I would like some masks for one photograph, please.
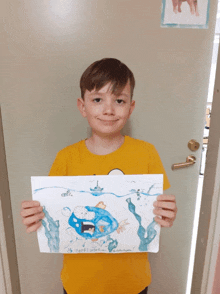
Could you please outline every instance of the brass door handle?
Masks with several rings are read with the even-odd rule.
[[[190,155],[186,158],[186,162],[182,163],[173,164],[172,166],[172,170],[178,169],[190,166],[196,163],[196,157],[192,155]]]

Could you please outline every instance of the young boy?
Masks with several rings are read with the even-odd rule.
[[[107,58],[95,62],[86,69],[80,80],[81,96],[77,101],[77,105],[83,117],[87,118],[89,124],[92,130],[92,136],[75,144],[68,146],[59,152],[50,170],[49,176],[63,176],[125,174],[164,174],[164,190],[168,189],[170,185],[167,176],[155,147],[149,143],[122,135],[121,131],[136,106],[132,99],[135,82],[133,74],[127,66],[116,59]],[[130,294],[147,293],[147,288],[151,281],[150,267],[147,253],[120,253],[115,254],[64,254],[63,267],[61,275],[65,293],[72,294]],[[159,195],[154,205],[155,220],[163,227],[172,227],[177,211],[174,195]],[[39,201],[23,201],[21,214],[28,233],[35,231],[41,226],[41,220],[44,216]]]

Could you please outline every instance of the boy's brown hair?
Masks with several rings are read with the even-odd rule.
[[[133,73],[131,71],[125,64],[118,60],[113,58],[104,58],[93,63],[85,70],[81,77],[80,81],[81,95],[82,99],[84,99],[84,95],[86,90],[91,91],[94,89],[98,91],[109,82],[112,84],[112,94],[119,95],[126,85],[128,81],[130,82],[131,94],[131,99],[132,99],[134,87],[135,87],[135,81]]]

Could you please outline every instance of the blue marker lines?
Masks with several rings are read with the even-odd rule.
[[[113,218],[109,212],[103,209],[96,207],[85,206],[85,209],[89,212],[93,212],[94,214],[93,218],[89,219],[85,218],[78,218],[73,212],[68,221],[69,225],[74,228],[77,233],[81,236],[86,239],[97,239],[110,234],[118,228],[118,224],[117,220]]]
[[[50,248],[50,252],[58,253],[59,251],[59,245],[60,241],[59,234],[59,221],[54,221],[52,217],[49,214],[47,210],[43,206],[43,211],[47,220],[49,225],[49,229],[48,230],[47,224],[43,219],[42,222],[43,227],[44,225],[45,230],[45,234],[48,240],[48,247]]]
[[[137,220],[139,224],[139,229],[138,227],[137,235],[139,236],[141,243],[140,241],[139,250],[142,251],[147,251],[149,243],[154,239],[157,234],[157,232],[154,228],[154,227],[156,223],[154,220],[148,225],[147,229],[144,228],[141,223],[141,218],[135,211],[135,205],[131,202],[131,198],[126,199],[126,200],[128,203],[128,208],[130,212],[134,215]],[[144,237],[146,232],[147,230],[147,236],[146,238]]]
[[[108,249],[110,253],[111,251],[112,253],[113,249],[117,248],[118,244],[118,241],[115,239],[116,240],[112,239],[109,235],[107,238],[107,241],[111,241],[110,242],[108,245]]]
[[[90,191],[78,190],[71,189],[63,187],[56,187],[58,186],[50,187],[46,187],[38,189],[35,189],[33,193],[35,194],[36,193],[42,190],[47,189],[54,189],[52,188],[63,189],[67,191],[63,193],[61,193],[61,197],[74,197],[73,193],[84,193],[94,195],[92,196],[98,197],[104,195],[113,195],[118,198],[127,197],[133,195],[131,194],[136,194],[138,198],[139,201],[142,195],[147,196],[157,196],[160,194],[149,194],[150,190],[152,189],[154,185],[152,185],[146,193],[142,190],[142,191],[139,189],[131,189],[129,192],[129,193],[122,195],[118,195],[112,192],[104,192],[102,187],[101,189],[103,190],[97,191],[99,190],[91,189],[90,187]],[[72,193],[70,192],[74,192]]]

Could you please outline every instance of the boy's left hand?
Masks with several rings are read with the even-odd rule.
[[[172,227],[174,221],[176,217],[177,211],[176,200],[174,195],[170,195],[162,194],[157,197],[157,201],[153,204],[155,208],[153,211],[153,213],[157,216],[153,219],[155,219],[155,221],[163,227]]]

